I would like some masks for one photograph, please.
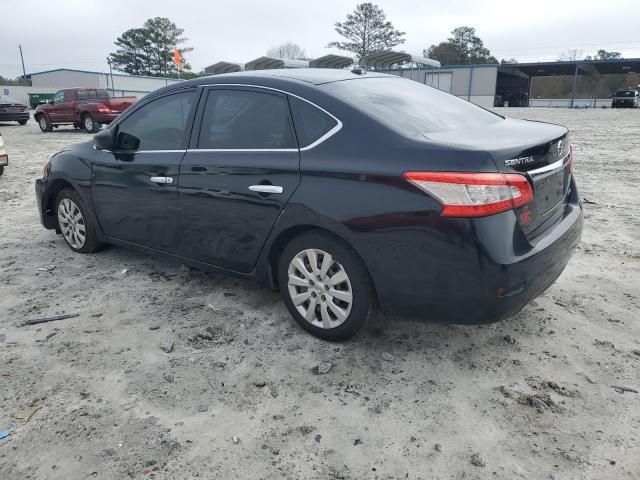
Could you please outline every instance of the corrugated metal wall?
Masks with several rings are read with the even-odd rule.
[[[0,85],[0,94],[4,95],[9,96],[28,106],[29,102],[28,93],[54,93],[60,89],[56,88],[39,87],[23,86],[6,86]]]

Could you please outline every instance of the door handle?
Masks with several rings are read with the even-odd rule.
[[[158,176],[156,177],[150,177],[150,180],[155,183],[164,184],[172,184],[174,179],[171,177]]]
[[[275,194],[283,194],[283,187],[275,185],[266,185],[260,184],[258,185],[252,185],[247,188],[251,191],[262,193]]]

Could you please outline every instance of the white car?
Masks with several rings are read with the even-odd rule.
[[[0,175],[1,177],[4,172],[4,168],[8,165],[8,155],[4,147],[4,143],[0,132]]]

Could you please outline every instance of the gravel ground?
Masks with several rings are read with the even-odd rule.
[[[0,430],[12,426],[12,435],[0,441],[0,479],[247,478],[343,478],[347,479],[436,478],[575,478],[640,478],[640,394],[611,387],[616,385],[640,391],[640,243],[640,159],[640,110],[510,109],[510,115],[568,125],[576,148],[576,177],[585,202],[586,220],[582,244],[563,274],[549,290],[512,319],[488,326],[447,326],[380,316],[349,343],[331,344],[310,337],[292,322],[277,293],[230,277],[199,272],[173,263],[114,247],[93,255],[72,254],[61,238],[39,226],[33,184],[45,159],[65,145],[87,139],[84,132],[63,129],[43,135],[33,121],[25,127],[0,124],[11,162],[0,182]],[[20,326],[28,318],[78,312],[75,318],[33,326]],[[33,407],[40,407],[28,422],[15,416]],[[174,345],[170,354],[160,348]]]

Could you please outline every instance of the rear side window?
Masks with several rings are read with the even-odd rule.
[[[307,102],[294,97],[290,97],[290,102],[298,141],[301,148],[307,147],[318,140],[330,131],[337,125],[337,121],[323,111]]]
[[[374,77],[326,84],[326,89],[338,98],[369,116],[406,136],[422,138],[426,137],[431,133],[491,124],[502,121],[502,117],[455,96],[412,80],[400,78],[384,78]]]
[[[127,150],[181,150],[186,148],[186,130],[194,103],[195,96],[193,91],[178,93],[160,98],[142,106],[118,124],[117,142],[117,148]]]
[[[283,97],[268,93],[240,90],[222,90],[217,89],[209,91],[203,115],[202,124],[198,142],[198,148],[205,149],[284,149],[297,148],[292,134],[287,103]]]
[[[89,98],[88,91],[86,90],[79,90],[77,93],[77,99],[80,100],[88,99]]]

